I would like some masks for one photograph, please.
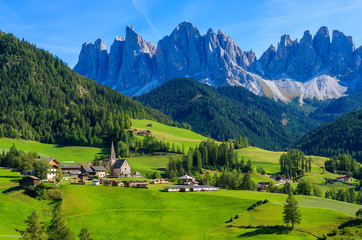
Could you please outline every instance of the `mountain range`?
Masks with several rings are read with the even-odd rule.
[[[260,96],[264,96],[277,100],[289,102],[297,97],[302,105],[304,98],[315,98],[319,100],[338,98],[350,93],[362,91],[362,47],[356,48],[352,38],[334,29],[331,37],[327,27],[321,27],[313,37],[309,31],[305,31],[301,40],[292,40],[289,35],[283,35],[276,49],[272,44],[258,60],[254,51],[244,51],[228,36],[221,29],[216,33],[210,28],[204,36],[189,22],[181,22],[170,35],[164,37],[155,45],[146,41],[136,33],[132,26],[126,27],[126,38],[116,37],[108,53],[103,41],[99,39],[94,43],[83,43],[78,62],[73,69],[79,73],[130,96],[141,95],[174,78],[187,77],[193,78],[201,82],[215,87],[226,86],[241,86]]]

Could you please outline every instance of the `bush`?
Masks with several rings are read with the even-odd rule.
[[[48,189],[45,194],[45,198],[49,200],[58,201],[62,200],[63,199],[62,192],[60,190],[56,189]]]
[[[267,199],[266,198],[263,202],[263,204],[269,203],[269,200]]]
[[[234,219],[238,219],[239,217],[239,215],[235,215]]]
[[[172,177],[170,181],[173,182],[178,182],[178,178],[177,177],[173,177],[173,179]]]

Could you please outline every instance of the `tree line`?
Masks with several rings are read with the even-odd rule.
[[[303,152],[295,149],[294,149],[282,154],[279,161],[281,170],[282,175],[283,174],[290,179],[296,179],[302,177],[303,177],[305,172],[311,172],[311,164],[312,160],[310,156],[307,158]]]
[[[20,41],[12,35],[0,32],[0,137],[22,138],[28,140],[34,140],[46,143],[53,143],[71,145],[104,146],[113,140],[117,142],[121,139],[122,130],[131,127],[131,118],[145,118],[166,124],[181,127],[190,127],[174,122],[167,116],[157,110],[144,106],[128,97],[108,87],[103,86],[90,79],[81,76],[72,70],[60,59],[43,50],[38,49],[24,40]]]

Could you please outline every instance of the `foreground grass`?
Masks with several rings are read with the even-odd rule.
[[[282,194],[263,193],[252,191],[243,191],[221,190],[217,192],[187,193],[170,193],[162,192],[163,185],[151,185],[151,189],[136,189],[120,187],[93,186],[89,184],[82,186],[68,184],[64,182],[61,187],[64,197],[62,209],[65,217],[73,230],[78,233],[82,227],[88,227],[96,239],[229,239],[239,238],[254,239],[315,239],[310,233],[320,235],[331,230],[347,219],[358,209],[358,205],[311,197],[301,196],[296,196],[300,204],[303,217],[301,224],[296,231],[286,231],[277,228],[251,229],[246,229],[235,227],[228,227],[230,223],[224,223],[237,214],[241,217],[231,223],[235,226],[244,225],[271,225],[282,224],[282,206],[287,196]],[[19,175],[7,169],[0,168],[0,231],[0,235],[19,235],[14,229],[24,227],[23,221],[35,208],[40,212],[43,220],[49,222],[53,207],[51,201],[42,201],[36,200],[26,195],[24,191],[16,189],[17,184],[13,180],[19,179]],[[251,211],[245,210],[257,200],[269,199],[270,203],[258,207]]]
[[[93,161],[93,160],[96,155],[101,156],[104,154],[108,154],[108,149],[104,149],[100,148],[92,147],[68,146],[55,144],[47,144],[33,141],[29,141],[20,139],[0,138],[0,151],[7,151],[15,144],[16,148],[25,151],[29,152],[30,151],[39,153],[41,157],[54,157],[59,161],[63,163],[80,163]]]

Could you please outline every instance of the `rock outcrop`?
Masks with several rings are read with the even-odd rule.
[[[163,83],[177,77],[192,77],[199,81],[216,87],[229,85],[236,86],[243,86],[258,95],[269,97],[287,102],[294,98],[299,97],[302,104],[303,98],[314,98],[321,99],[336,98],[344,95],[346,91],[356,91],[361,88],[355,85],[361,85],[362,64],[362,52],[361,48],[356,49],[352,39],[338,31],[333,31],[331,43],[328,27],[321,27],[313,37],[309,31],[305,31],[301,40],[292,40],[289,35],[282,36],[277,48],[271,45],[257,61],[254,51],[242,51],[232,39],[220,30],[216,33],[210,28],[204,36],[200,33],[198,29],[189,22],[183,22],[177,26],[171,34],[161,39],[156,46],[142,39],[131,26],[126,27],[126,38],[116,37],[108,54],[103,41],[99,39],[93,44],[83,44],[77,65],[73,69],[83,75],[131,96],[142,94],[149,91]]]

